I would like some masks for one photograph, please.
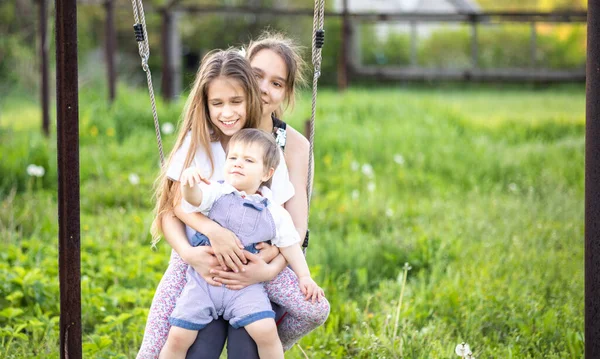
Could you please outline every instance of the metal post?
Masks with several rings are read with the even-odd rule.
[[[56,66],[57,88],[57,142],[58,174],[59,266],[60,292],[60,351],[61,359],[82,359],[81,332],[81,296],[80,273],[80,212],[79,189],[79,143],[78,120],[78,74],[77,51],[77,7],[76,0],[56,0]]]
[[[531,38],[530,42],[531,50],[531,67],[535,69],[537,62],[537,35],[536,22],[532,21],[534,22],[531,22]]]
[[[115,59],[116,37],[116,32],[114,20],[114,0],[106,0],[104,4],[106,13],[105,26],[105,52],[107,71],[107,75],[109,95],[109,101],[111,104],[114,100],[116,95],[116,79],[117,75],[115,69]]]
[[[593,0],[588,0],[587,29],[586,97],[585,182],[585,357],[590,359],[595,358],[600,358],[600,2]]]
[[[49,98],[49,54],[47,30],[47,0],[39,0],[39,9],[40,43],[41,65],[40,63],[41,71],[41,90],[42,112],[42,130],[45,136],[49,138],[50,132]]]
[[[470,17],[472,32],[471,42],[471,46],[472,54],[471,53],[472,61],[472,66],[474,69],[478,68],[479,64],[478,63],[478,34],[477,17],[473,14],[471,14]]]

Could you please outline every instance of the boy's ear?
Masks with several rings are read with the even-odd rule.
[[[265,174],[262,179],[262,181],[263,183],[268,181],[273,175],[275,171],[275,169],[271,167]]]

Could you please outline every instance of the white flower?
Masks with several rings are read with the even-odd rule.
[[[518,186],[514,183],[510,183],[508,186],[509,191],[513,192],[517,192],[518,190]]]
[[[459,356],[464,357],[468,356],[466,355],[471,352],[470,349],[469,345],[463,342],[463,343],[457,345],[455,351],[455,353]]]
[[[43,177],[45,173],[45,171],[44,167],[40,166],[36,166],[35,164],[30,164],[29,166],[28,164],[26,171],[29,176],[38,177]]]
[[[394,215],[394,211],[390,208],[387,208],[385,213],[387,217],[392,217]]]
[[[167,135],[171,134],[174,132],[174,128],[175,129],[173,124],[169,122],[165,122],[161,127],[162,132]]]
[[[351,166],[352,171],[356,172],[359,169],[360,165],[358,162],[354,161],[352,161]]]
[[[371,165],[367,163],[365,164],[363,164],[361,170],[364,175],[370,178],[372,178],[374,175],[373,169]]]
[[[369,182],[367,186],[367,190],[370,192],[374,192],[376,188],[376,186],[374,182]]]
[[[130,183],[133,185],[138,185],[140,183],[140,179],[138,175],[134,173],[131,173],[128,178]]]
[[[398,154],[394,155],[394,162],[398,164],[399,165],[404,165],[405,163],[404,157],[402,155]]]
[[[352,191],[351,196],[352,200],[356,200],[358,199],[360,195],[359,191],[355,189],[355,190]]]

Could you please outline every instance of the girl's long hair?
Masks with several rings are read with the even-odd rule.
[[[184,164],[184,169],[190,166],[198,148],[205,152],[210,162],[211,168],[211,174],[205,174],[207,178],[211,177],[214,171],[214,162],[210,143],[221,139],[224,134],[210,121],[207,99],[209,86],[214,79],[221,77],[237,80],[240,86],[244,89],[246,97],[246,120],[244,128],[257,128],[262,112],[262,104],[258,84],[249,63],[239,52],[232,49],[226,50],[214,50],[205,55],[202,61],[191,90],[185,104],[176,142],[155,184],[155,196],[156,200],[155,215],[151,229],[153,246],[158,242],[162,233],[162,218],[167,212],[171,211],[179,200],[179,189],[175,182],[166,176],[166,171],[175,153],[182,145],[188,133],[191,133],[191,141]]]
[[[274,115],[280,119],[285,110],[290,107],[293,109],[295,102],[296,88],[305,84],[304,72],[306,64],[301,55],[301,48],[291,38],[287,37],[281,33],[277,33],[266,30],[260,35],[258,39],[250,42],[246,52],[246,56],[250,62],[257,53],[264,49],[268,49],[278,54],[283,60],[286,65],[288,71],[286,80],[285,107],[281,106],[275,111]]]

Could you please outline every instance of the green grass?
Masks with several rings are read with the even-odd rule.
[[[299,343],[310,358],[451,358],[458,343],[468,342],[477,358],[583,358],[583,311],[584,89],[573,86],[546,89],[474,87],[429,88],[387,88],[352,89],[342,94],[323,89],[319,94],[315,152],[315,183],[310,220],[311,236],[308,260],[333,307],[327,323]],[[168,261],[168,246],[162,242],[156,251],[151,250],[148,230],[152,219],[152,183],[158,172],[158,157],[147,93],[120,87],[121,98],[109,109],[100,94],[85,90],[81,96],[81,229],[84,356],[98,358],[133,357],[140,343],[152,295]],[[0,340],[4,352],[0,356],[11,358],[58,358],[58,299],[55,137],[47,141],[39,133],[39,110],[30,100],[22,97],[0,102],[0,309]],[[309,94],[305,93],[287,120],[300,130],[309,114]],[[171,105],[159,104],[160,121],[176,123],[183,101]],[[24,172],[29,163],[46,166],[46,176],[35,181]],[[304,358],[299,348],[292,348],[288,358]],[[138,186],[127,180],[132,172],[141,177]],[[166,150],[172,147],[174,135],[164,137]],[[401,290],[404,288],[397,328],[395,324]],[[403,286],[405,261],[412,267]]]

